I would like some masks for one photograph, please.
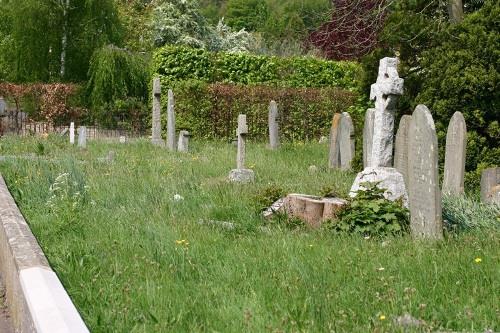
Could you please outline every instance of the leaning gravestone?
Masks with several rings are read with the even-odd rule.
[[[152,126],[152,143],[155,145],[163,145],[163,141],[161,137],[161,129],[162,131],[161,124],[161,83],[160,78],[154,78],[153,83],[153,103]]]
[[[464,193],[464,180],[467,137],[466,122],[461,112],[455,112],[450,121],[447,132],[446,141],[445,157],[444,172],[444,176],[442,188],[443,194],[459,195]]]
[[[75,141],[75,126],[74,122],[71,122],[70,125],[69,134],[70,140],[70,144],[73,145]]]
[[[246,183],[254,181],[254,174],[253,170],[245,169],[246,143],[246,136],[248,133],[248,128],[246,120],[246,115],[241,114],[238,116],[238,120],[237,137],[238,141],[237,146],[237,168],[232,170],[229,175],[229,180],[232,182]]]
[[[363,164],[364,168],[368,167],[370,164],[372,147],[374,119],[376,109],[369,108],[365,114],[365,118],[363,132]]]
[[[278,116],[278,111],[276,102],[274,100],[270,102],[269,109],[268,121],[269,131],[269,147],[271,150],[275,150],[279,148],[280,143],[279,138],[279,124],[277,120]]]
[[[340,157],[340,147],[339,143],[340,135],[340,122],[342,118],[342,114],[336,113],[333,118],[331,127],[330,132],[330,137],[329,160],[329,168],[339,168],[341,164]]]
[[[176,128],[175,119],[175,109],[174,111],[175,105],[174,96],[172,90],[168,89],[168,97],[167,120],[167,148],[172,151],[176,151],[176,143],[175,126]]]
[[[86,148],[87,130],[85,126],[80,126],[78,129],[78,147],[82,148]]]
[[[494,167],[483,170],[481,178],[481,200],[486,203],[495,203],[500,205],[500,167]]]
[[[188,131],[182,130],[181,130],[179,134],[178,144],[177,149],[179,152],[188,152],[189,148],[189,139],[190,135]]]
[[[425,105],[418,105],[415,110],[412,116],[409,128],[408,139],[408,149],[410,153],[408,160],[409,199],[410,215],[410,226],[413,237],[419,239],[443,239],[443,233],[441,192],[439,186],[438,151],[438,142],[434,122],[430,112]]]
[[[351,169],[352,160],[354,159],[355,150],[354,133],[354,129],[351,117],[347,112],[344,112],[340,121],[340,132],[339,145],[341,170],[347,170]]]
[[[395,145],[394,164],[394,168],[399,171],[402,175],[404,179],[406,187],[408,187],[408,132],[411,119],[411,115],[403,115],[400,121],[397,133],[396,134]]]
[[[393,140],[394,132],[394,123],[396,103],[399,97],[403,92],[403,88],[404,80],[399,77],[397,70],[398,61],[397,58],[389,58],[387,57],[380,60],[378,76],[376,83],[371,85],[370,99],[375,101],[375,105],[373,133],[371,149],[371,154],[369,166],[376,167],[392,167]]]

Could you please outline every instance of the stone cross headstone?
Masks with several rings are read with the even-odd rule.
[[[82,148],[86,148],[87,130],[85,126],[80,126],[78,129],[78,147]]]
[[[429,110],[425,105],[418,105],[413,114],[410,123],[408,134],[408,148],[409,152],[408,167],[410,222],[411,233],[414,238],[421,239],[443,239],[443,233],[441,191],[439,187],[438,148],[437,136],[433,119]]]
[[[354,158],[355,150],[354,133],[354,129],[351,117],[347,112],[343,112],[340,122],[339,151],[340,151],[340,166],[342,170],[347,170],[351,169],[351,164]]]
[[[279,124],[277,120],[278,116],[278,110],[276,102],[274,100],[270,102],[269,109],[268,119],[269,133],[269,148],[273,150],[274,150],[278,149],[280,144],[279,135]]]
[[[376,109],[370,108],[366,112],[365,116],[363,132],[363,164],[364,168],[368,167],[370,164],[372,148],[373,133],[374,119]]]
[[[172,151],[176,151],[176,134],[175,130],[176,126],[175,121],[175,103],[173,91],[169,89],[168,92],[168,97],[167,120],[167,148]]]
[[[232,170],[229,175],[229,180],[232,182],[248,183],[254,181],[254,174],[253,170],[245,169],[246,142],[246,136],[248,133],[248,128],[246,120],[246,115],[241,114],[238,116],[237,139],[237,168]]]
[[[340,135],[340,122],[343,114],[336,113],[333,118],[331,127],[330,132],[330,136],[329,159],[329,168],[340,168],[340,147],[339,143]]]
[[[500,167],[492,167],[494,168],[489,168],[482,171],[481,180],[481,200],[486,203],[495,203],[500,205]]]
[[[403,115],[400,121],[398,129],[396,135],[395,143],[394,166],[402,175],[405,182],[407,188],[408,186],[408,132],[411,119],[411,115]]]
[[[398,62],[397,58],[389,58],[387,57],[380,60],[378,75],[376,83],[371,85],[370,99],[375,101],[375,109],[371,155],[369,166],[374,167],[392,167],[393,142],[395,109],[398,98],[403,92],[403,86],[404,80],[398,76],[397,68]]]
[[[163,145],[163,141],[161,137],[161,130],[162,132],[161,123],[161,82],[159,77],[153,79],[153,102],[152,125],[152,143],[155,145]]]
[[[70,140],[70,144],[73,145],[75,141],[75,126],[74,122],[71,122],[70,125],[69,134]]]
[[[188,131],[182,130],[181,130],[179,134],[178,145],[177,150],[180,152],[188,152],[189,148],[189,139],[190,135]]]
[[[460,195],[464,193],[464,182],[466,154],[467,133],[465,120],[461,112],[455,112],[450,121],[447,132],[446,141],[444,171],[444,176],[442,188],[443,194]]]

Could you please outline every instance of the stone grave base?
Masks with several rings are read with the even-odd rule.
[[[230,171],[229,176],[229,180],[230,182],[241,183],[249,183],[254,181],[255,179],[254,171],[249,169],[234,169]]]
[[[347,201],[337,198],[324,198],[302,194],[290,194],[283,198],[278,200],[270,207],[263,212],[263,217],[267,219],[278,213],[285,214],[291,217],[297,218],[305,222],[310,228],[317,228],[321,226],[322,222],[329,220],[335,219],[338,212],[343,206],[347,204]]]
[[[386,167],[367,167],[361,172],[359,172],[350,190],[350,196],[355,198],[357,190],[361,190],[365,188],[361,184],[365,182],[378,182],[377,187],[385,190],[384,197],[389,200],[394,201],[402,197],[404,206],[408,208],[408,196],[403,176],[401,173],[394,168]]]

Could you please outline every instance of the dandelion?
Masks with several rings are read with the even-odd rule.
[[[379,320],[383,321],[384,320],[386,319],[386,316],[382,314],[382,315],[379,316]]]
[[[477,263],[481,263],[482,262],[482,258],[478,257],[474,259],[474,262]]]
[[[186,240],[184,239],[180,240],[176,240],[175,243],[178,245],[184,246],[188,246],[189,244],[190,243]]]
[[[180,196],[182,195],[176,194],[173,196],[173,200],[176,201],[183,201],[184,199],[184,197]]]

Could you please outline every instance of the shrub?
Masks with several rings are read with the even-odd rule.
[[[383,194],[384,190],[378,188],[376,183],[371,183],[367,182],[362,184],[366,189],[358,191],[356,197],[350,200],[349,204],[338,214],[338,220],[331,223],[331,227],[337,232],[359,233],[366,236],[376,235],[397,234],[407,232],[409,228],[409,213],[407,209],[403,207],[401,201],[393,202],[384,198]]]

